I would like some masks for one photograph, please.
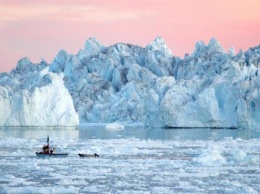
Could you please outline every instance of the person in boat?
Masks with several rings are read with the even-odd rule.
[[[55,150],[55,148],[51,148],[53,149],[50,149],[50,154],[53,154]]]
[[[42,152],[40,153],[45,154],[53,154],[55,150],[54,146],[53,148],[50,148],[49,143],[49,135],[47,138],[47,144],[42,147]]]
[[[53,154],[55,150],[54,146],[53,148],[50,148],[49,143],[48,144],[43,146],[42,149],[42,153],[45,154]]]
[[[51,153],[50,152],[50,149],[49,144],[48,142],[46,146],[45,144],[42,148],[42,153],[47,154]]]

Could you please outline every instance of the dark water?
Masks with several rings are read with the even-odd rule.
[[[44,138],[47,136],[76,139],[124,139],[135,138],[147,140],[149,139],[154,140],[219,140],[230,137],[234,139],[239,138],[245,140],[255,138],[260,138],[260,131],[252,129],[221,129],[199,128],[183,128],[179,129],[175,128],[174,129],[162,128],[148,128],[140,126],[130,126],[125,128],[125,130],[106,130],[104,126],[82,126],[78,127],[0,127],[0,138],[10,137],[29,138]]]
[[[111,130],[107,130],[101,127],[97,129],[96,127],[79,127],[79,138],[86,139],[94,139],[98,138],[103,139],[128,138],[148,139],[157,140],[220,140],[229,137],[236,139],[237,138],[245,139],[260,138],[260,131],[258,131],[247,129],[220,129],[198,128],[186,128],[188,129],[183,128],[179,129],[157,128],[132,127],[126,128],[126,130],[115,131]]]

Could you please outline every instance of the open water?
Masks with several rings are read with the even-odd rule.
[[[145,128],[131,125],[123,130],[106,130],[104,126],[86,126],[74,128],[44,128],[12,127],[0,128],[0,193],[132,193],[260,193],[260,132],[255,130],[243,129],[175,129]],[[56,153],[69,153],[69,157],[38,157],[34,154],[46,143],[46,136],[50,136],[50,145],[56,147]],[[79,158],[78,153],[92,154],[97,153],[101,157]]]

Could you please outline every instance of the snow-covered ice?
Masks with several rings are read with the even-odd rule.
[[[221,129],[217,130],[207,129],[149,129],[128,127],[124,130],[114,131],[107,130],[103,127],[93,127],[59,129],[41,128],[25,129],[17,128],[6,128],[0,130],[0,191],[4,193],[252,193],[260,193],[260,153],[259,132],[244,130],[235,130]],[[58,152],[68,152],[70,156],[61,158],[49,157],[36,157],[35,153],[46,141],[46,136],[50,134],[50,144],[56,147]],[[100,154],[100,158],[79,158],[77,153],[96,153]],[[191,131],[196,132],[191,136]]]

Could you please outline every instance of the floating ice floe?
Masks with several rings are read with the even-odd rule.
[[[216,166],[223,165],[227,162],[226,161],[225,159],[218,150],[210,149],[206,150],[203,150],[201,154],[196,158],[193,159],[193,161],[203,165],[210,166]]]
[[[106,125],[106,129],[109,130],[124,130],[125,129],[124,125],[117,123],[110,123]]]

